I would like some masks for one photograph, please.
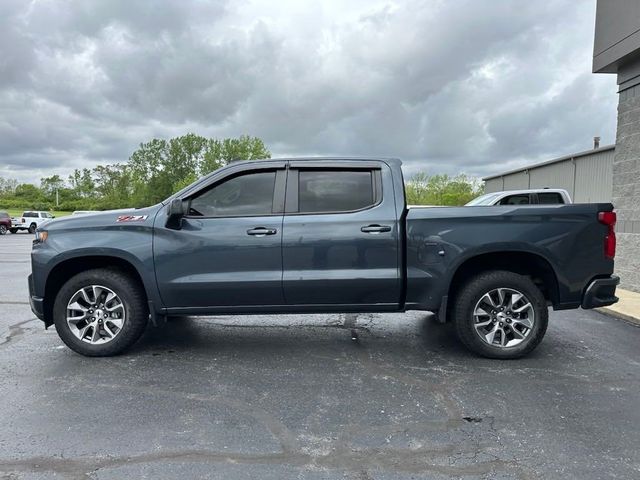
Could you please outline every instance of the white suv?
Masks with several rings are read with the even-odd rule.
[[[24,211],[21,217],[12,218],[12,224],[10,230],[11,234],[21,230],[26,230],[30,233],[35,233],[36,228],[45,222],[54,218],[56,218],[48,212],[40,211]]]

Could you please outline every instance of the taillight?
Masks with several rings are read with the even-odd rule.
[[[608,231],[604,241],[604,253],[607,258],[612,259],[615,257],[616,247],[616,239],[614,227],[615,227],[617,217],[615,212],[609,211],[605,212],[598,212],[598,219],[601,224],[602,223],[608,227]]]
[[[21,220],[21,223],[24,223],[22,224],[26,223],[24,216]]]

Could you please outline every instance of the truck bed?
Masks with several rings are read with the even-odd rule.
[[[478,256],[485,256],[486,261],[495,263],[496,268],[503,264],[538,262],[553,273],[558,282],[549,289],[553,307],[557,309],[574,308],[580,305],[584,289],[593,278],[612,275],[614,262],[603,255],[603,240],[608,227],[598,222],[598,212],[614,210],[611,203],[586,204],[535,206],[446,207],[410,207],[406,213],[407,309],[414,308],[438,309],[451,284],[456,280],[456,274],[469,258],[479,263]]]

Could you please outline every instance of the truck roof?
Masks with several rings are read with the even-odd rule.
[[[386,157],[364,156],[304,156],[300,157],[277,157],[260,159],[250,160],[236,160],[229,163],[231,164],[241,162],[257,162],[280,161],[340,161],[344,160],[349,161],[380,161],[397,164],[402,164],[401,160],[396,157]]]

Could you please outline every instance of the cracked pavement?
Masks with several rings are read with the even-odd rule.
[[[175,319],[159,329],[150,327],[140,342],[127,354],[113,358],[84,358],[64,347],[53,329],[45,331],[28,307],[26,282],[31,235],[21,234],[0,236],[0,258],[9,260],[0,271],[0,479],[118,479],[123,478],[288,479],[465,479],[640,478],[640,328],[591,311],[552,312],[547,337],[530,357],[512,362],[475,358],[458,344],[449,325],[438,325],[428,313],[416,312],[400,314],[236,316]],[[356,330],[359,341],[351,341],[351,330]]]

